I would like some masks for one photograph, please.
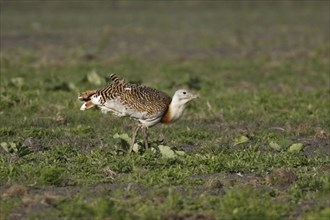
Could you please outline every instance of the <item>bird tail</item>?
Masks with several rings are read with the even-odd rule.
[[[92,102],[91,100],[91,96],[95,94],[98,91],[96,90],[89,90],[85,92],[82,92],[78,97],[79,100],[84,102],[80,109],[81,110],[83,111],[91,108],[95,106]]]
[[[107,86],[106,88],[99,90],[90,90],[80,93],[80,95],[78,97],[79,100],[84,102],[80,109],[81,110],[83,111],[91,108],[95,106],[91,99],[93,95],[97,93],[98,94],[100,93],[104,95],[99,96],[104,99],[105,99],[104,94],[104,92],[108,91],[109,89]],[[111,73],[110,78],[113,84],[117,85],[121,85],[124,84],[124,80],[123,79],[119,79],[117,75],[116,74],[112,74]],[[94,101],[95,103],[95,100]]]
[[[81,106],[80,110],[83,111],[91,108],[95,106],[94,102],[93,104],[92,101],[88,101],[86,102]]]
[[[110,77],[111,81],[114,82],[119,82],[119,78],[118,77],[116,74],[111,74]]]
[[[78,99],[81,101],[86,101],[84,102],[89,101],[91,100],[91,96],[95,94],[97,91],[98,90],[90,90],[80,93],[80,96],[79,94]]]

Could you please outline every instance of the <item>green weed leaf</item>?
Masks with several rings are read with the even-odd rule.
[[[115,139],[119,139],[121,142],[122,147],[124,147],[128,148],[131,144],[132,140],[127,133],[119,134],[117,133],[113,135],[114,140]],[[138,152],[139,148],[139,144],[137,143],[136,142],[133,146],[133,150],[134,152]]]
[[[186,153],[183,151],[175,151],[176,154],[182,156]]]
[[[0,145],[7,153],[10,153],[10,151],[7,143],[6,142],[2,142]]]
[[[16,153],[17,151],[18,153],[18,149],[16,144],[12,142],[9,142],[10,148],[11,149]]]
[[[101,81],[103,81],[101,77],[93,70],[93,71],[87,74],[87,81],[92,84],[96,85],[100,85],[104,82]]]
[[[280,151],[281,150],[281,146],[277,143],[273,141],[272,140],[269,144],[269,146],[273,149],[277,151]]]
[[[22,157],[26,155],[31,153],[31,152],[27,146],[25,146],[20,143],[17,144],[13,142],[7,142],[9,143],[3,142],[0,145],[6,152],[12,154],[16,154],[17,156]]]
[[[245,136],[240,136],[234,139],[234,146],[245,143],[249,142],[249,138]]]
[[[12,86],[13,84],[14,86],[19,88],[23,86],[24,84],[24,78],[20,77],[14,77],[16,78],[12,78],[10,82],[11,82]]]
[[[176,157],[176,155],[174,151],[168,146],[163,145],[159,145],[158,147],[162,156],[162,157],[167,158],[172,158]]]
[[[19,150],[18,149],[15,143],[11,142],[7,143],[5,142],[3,142],[0,144],[3,149],[8,153],[15,153]]]
[[[301,143],[295,143],[291,145],[288,150],[290,152],[295,152],[299,153],[303,148],[303,144]]]
[[[132,143],[131,142],[131,139],[128,135],[127,133],[119,134],[117,133],[113,135],[113,138],[118,139],[120,139],[124,141],[128,144]]]

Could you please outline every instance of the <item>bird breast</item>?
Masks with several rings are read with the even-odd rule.
[[[179,105],[172,101],[168,107],[168,108],[166,112],[163,116],[161,120],[162,123],[171,123],[177,121],[182,116],[185,109],[185,105]]]

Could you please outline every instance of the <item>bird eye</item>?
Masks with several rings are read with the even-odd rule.
[[[185,90],[183,93],[184,94],[186,94]]]

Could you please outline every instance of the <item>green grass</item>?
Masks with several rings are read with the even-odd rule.
[[[33,3],[21,2],[15,3],[1,1],[1,32],[0,167],[0,218],[9,219],[20,217],[28,219],[58,218],[63,219],[85,218],[104,219],[328,219],[330,202],[330,151],[329,144],[330,120],[329,15],[327,2],[283,2],[267,4],[259,2],[169,2],[137,3],[120,1],[116,3],[61,2]],[[79,111],[81,103],[77,99],[79,92],[104,86],[110,73],[116,73],[132,82],[140,82],[172,95],[177,88],[187,88],[200,95],[200,99],[190,103],[183,118],[173,125],[159,125],[148,130],[152,149],[143,153],[127,154],[125,141],[115,138],[114,134],[129,134],[134,123],[129,120],[101,114],[99,110]],[[167,158],[158,148],[159,144],[168,146],[175,151],[184,151],[184,155]],[[87,77],[93,70],[101,78],[102,86]]]

